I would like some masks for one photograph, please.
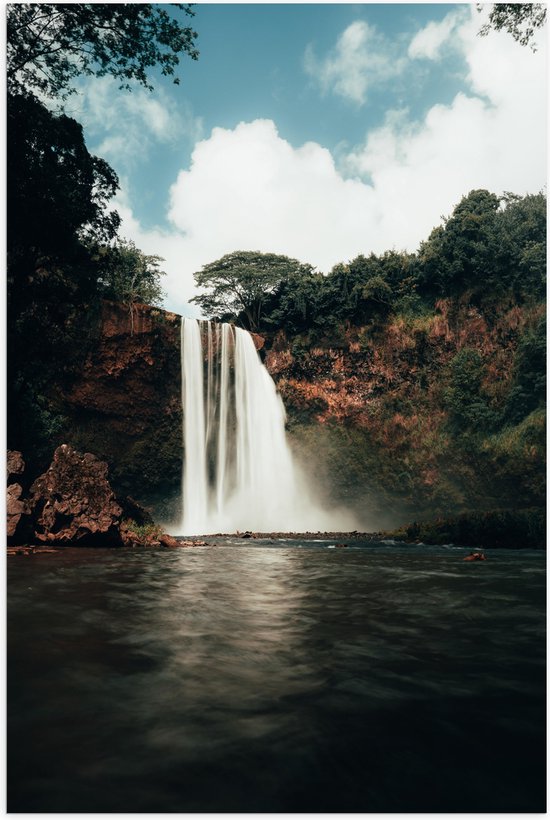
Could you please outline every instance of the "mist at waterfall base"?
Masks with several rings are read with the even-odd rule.
[[[315,500],[311,479],[295,461],[286,438],[284,405],[274,383],[257,353],[252,336],[246,331],[226,323],[221,324],[184,318],[182,322],[181,339],[183,430],[182,511],[179,521],[166,524],[171,533],[189,535],[244,531],[264,532],[350,531],[360,528],[357,519],[350,511],[340,508],[328,509]]]

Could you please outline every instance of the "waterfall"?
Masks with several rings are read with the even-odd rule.
[[[294,461],[286,438],[284,406],[273,381],[259,358],[252,337],[248,332],[225,323],[220,325],[186,318],[182,320],[181,345],[183,436],[182,514],[178,530],[186,535],[241,531],[280,532],[353,528],[355,523],[349,515],[330,516],[311,499],[308,485]]]

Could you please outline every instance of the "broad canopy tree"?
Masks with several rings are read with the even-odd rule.
[[[305,269],[312,270],[310,266],[304,265],[297,260],[281,255],[256,251],[236,251],[204,266],[201,271],[194,273],[196,284],[201,288],[207,288],[208,292],[193,297],[192,301],[199,305],[207,316],[220,318],[224,317],[237,319],[251,330],[258,330],[267,300],[287,278]]]

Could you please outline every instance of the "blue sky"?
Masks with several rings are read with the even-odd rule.
[[[393,247],[412,251],[468,191],[475,187],[522,193],[539,191],[546,182],[546,34],[539,35],[537,53],[518,45],[506,33],[476,36],[484,17],[471,5],[433,4],[197,4],[192,24],[198,33],[199,61],[181,60],[179,87],[160,77],[152,94],[140,88],[122,93],[109,78],[86,80],[67,107],[84,125],[89,148],[109,161],[121,178],[121,191],[117,205],[123,217],[123,233],[146,252],[165,256],[166,308],[197,316],[188,299],[195,293],[192,273],[230,250],[247,249],[286,253],[327,272],[336,263],[370,251],[378,253]]]

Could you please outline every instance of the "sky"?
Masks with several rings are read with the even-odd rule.
[[[198,62],[183,56],[179,70],[180,86],[165,78],[153,76],[154,92],[137,87],[124,93],[110,77],[81,80],[78,94],[69,99],[66,111],[82,123],[89,151],[107,160],[119,175],[121,187],[114,204],[122,218],[121,236],[133,240],[144,253],[163,256],[165,308],[187,316],[200,316],[190,299],[197,293],[192,273],[236,249],[286,254],[328,273],[335,264],[392,249],[412,252],[472,188],[486,188],[495,193],[535,193],[546,187],[547,127],[547,31],[537,33],[537,51],[520,45],[506,32],[477,36],[487,12],[465,4],[221,4],[197,3],[191,24],[197,32]]]

